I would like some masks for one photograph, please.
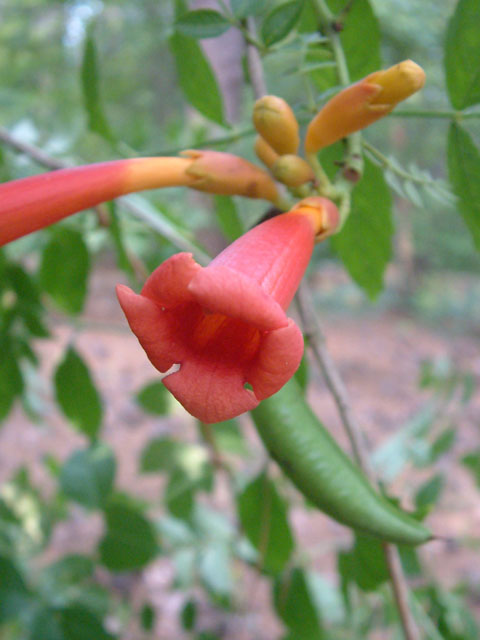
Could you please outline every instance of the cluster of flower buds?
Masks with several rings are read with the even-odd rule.
[[[163,383],[191,414],[206,422],[226,420],[252,408],[281,388],[298,368],[303,351],[303,340],[300,330],[285,312],[307,267],[315,243],[339,229],[339,213],[336,205],[316,190],[314,169],[298,152],[300,143],[298,123],[291,108],[281,97],[265,96],[256,102],[252,118],[259,134],[254,149],[268,172],[232,154],[210,151],[189,150],[177,157],[126,159],[61,170],[18,180],[0,185],[0,246],[82,210],[135,191],[172,186],[183,186],[211,193],[264,199],[278,205],[279,197],[274,178],[292,189],[311,184],[310,194],[285,212],[256,226],[228,247],[204,269],[188,254],[178,254],[160,265],[148,279],[139,295],[122,285],[117,290],[118,298],[131,327],[154,366],[162,372],[168,372]],[[405,61],[385,71],[378,71],[340,92],[325,105],[308,126],[305,141],[306,157],[388,114],[396,104],[418,90],[424,83],[424,72],[414,62]],[[174,373],[169,371],[173,365],[180,365]]]

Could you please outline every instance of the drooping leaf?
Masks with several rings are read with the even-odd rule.
[[[294,547],[293,536],[288,522],[286,504],[278,493],[273,482],[263,471],[248,484],[238,496],[237,501],[238,516],[246,536],[259,553],[259,564],[268,573],[277,574],[282,571],[289,559]]]
[[[112,490],[116,466],[116,461],[112,449],[107,445],[102,443],[94,445],[87,449],[76,451],[66,462],[62,469],[60,476],[60,484],[63,491],[69,498],[78,502],[84,506],[93,509],[102,507],[106,502]]]
[[[218,224],[225,237],[230,241],[234,241],[245,232],[244,226],[239,216],[235,205],[231,197],[227,196],[216,195],[214,198],[215,204],[215,212]]]
[[[144,386],[136,395],[136,400],[137,402],[145,412],[155,415],[165,415],[168,411],[169,394],[164,384],[160,381],[155,381]]]
[[[113,571],[126,571],[141,568],[150,562],[156,556],[158,549],[157,538],[153,525],[139,510],[127,505],[114,502],[105,508],[105,517],[107,530],[99,545],[99,550],[102,563],[109,569]]]
[[[353,279],[373,300],[383,288],[383,276],[392,253],[392,244],[393,226],[391,214],[391,199],[390,192],[384,180],[382,171],[367,160],[363,177],[353,191],[351,213],[341,232],[332,239],[333,246]]]
[[[76,314],[82,310],[87,292],[87,282],[90,266],[90,260],[89,253],[81,233],[73,229],[65,227],[57,227],[52,231],[52,236],[43,251],[39,274],[40,282],[43,288],[60,308],[68,313]]]
[[[176,29],[184,35],[199,39],[206,38],[214,38],[226,32],[231,26],[227,19],[220,12],[210,9],[200,9],[191,11],[182,15],[175,23]]]
[[[95,41],[90,33],[85,40],[85,44],[81,69],[81,82],[85,107],[88,120],[88,127],[93,133],[94,131],[111,143],[116,138],[113,134],[104,111],[100,96],[100,79],[98,65],[98,59]]]
[[[304,571],[298,567],[288,571],[277,580],[274,587],[274,603],[276,612],[290,631],[288,638],[299,640],[321,640],[325,637],[321,625],[320,620]]]
[[[448,163],[449,177],[454,192],[458,198],[458,208],[464,220],[472,235],[473,241],[477,249],[480,250],[480,181],[478,177],[480,173],[480,152],[467,132],[457,124],[451,124],[448,136]]]
[[[199,44],[192,38],[177,32],[169,40],[169,45],[174,57],[180,86],[191,105],[207,118],[221,125],[225,124],[224,119],[223,102],[214,73]]]
[[[287,36],[295,26],[299,19],[302,11],[303,3],[299,0],[291,0],[273,8],[267,15],[263,21],[261,28],[261,34],[263,42],[268,46],[275,44]]]
[[[57,368],[54,378],[57,401],[66,417],[70,420],[75,427],[91,439],[96,439],[101,423],[103,410],[100,398],[90,375],[88,368],[80,356],[73,347],[69,345],[62,361]]]
[[[459,0],[448,25],[445,46],[445,66],[447,87],[450,100],[455,109],[459,110],[480,103],[480,31],[479,27],[480,21],[480,3],[476,0]]]

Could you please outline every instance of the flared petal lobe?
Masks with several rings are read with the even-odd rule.
[[[117,286],[118,298],[131,328],[154,366],[165,374],[174,363],[180,365],[179,370],[164,377],[163,383],[190,413],[207,424],[229,419],[253,408],[263,399],[273,394],[283,386],[298,368],[303,352],[303,337],[295,323],[285,315],[285,310],[293,296],[311,256],[318,225],[310,211],[304,215],[300,210],[278,216],[254,228],[231,245],[205,268],[195,263],[191,254],[182,253],[169,258],[152,273],[139,296],[124,285]],[[320,208],[327,201],[320,200]]]

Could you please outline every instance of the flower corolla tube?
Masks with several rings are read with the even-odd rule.
[[[117,296],[130,326],[154,366],[161,372],[167,372],[176,364],[180,369],[163,377],[164,384],[189,413],[207,424],[230,419],[257,406],[261,400],[274,394],[290,379],[299,366],[304,346],[302,333],[285,312],[294,295],[310,259],[315,242],[332,233],[338,224],[337,206],[325,198],[313,197],[300,202],[289,212],[277,216],[253,228],[220,253],[207,267],[200,267],[189,253],[179,253],[166,260],[148,278],[140,294],[135,293],[125,285],[117,285]]]

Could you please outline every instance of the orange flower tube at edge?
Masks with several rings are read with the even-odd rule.
[[[253,228],[220,253],[207,267],[203,268],[194,261],[191,254],[181,253],[173,256],[159,266],[148,279],[139,295],[124,285],[117,286],[118,298],[131,328],[154,366],[161,372],[168,372],[174,364],[180,369],[165,376],[162,381],[187,411],[203,422],[212,423],[230,419],[257,406],[261,400],[274,394],[292,377],[299,365],[303,352],[303,335],[294,322],[285,312],[293,297],[310,259],[315,241],[330,233],[338,223],[338,211],[333,203],[323,198],[312,198],[304,208],[300,202],[295,210],[277,216]]]
[[[422,68],[411,60],[406,60],[385,70],[377,71],[367,76],[358,82],[342,90],[324,105],[308,126],[305,141],[305,149],[307,154],[315,152],[355,132],[368,126],[389,113],[401,101],[407,98],[421,88],[425,81],[425,74]]]
[[[59,170],[0,184],[0,246],[54,223],[68,216],[106,201],[137,191],[174,186],[184,186],[212,193],[260,198],[274,202],[277,197],[275,182],[265,171],[253,164],[232,154],[209,151],[188,151],[186,157],[160,157],[125,159]]]

